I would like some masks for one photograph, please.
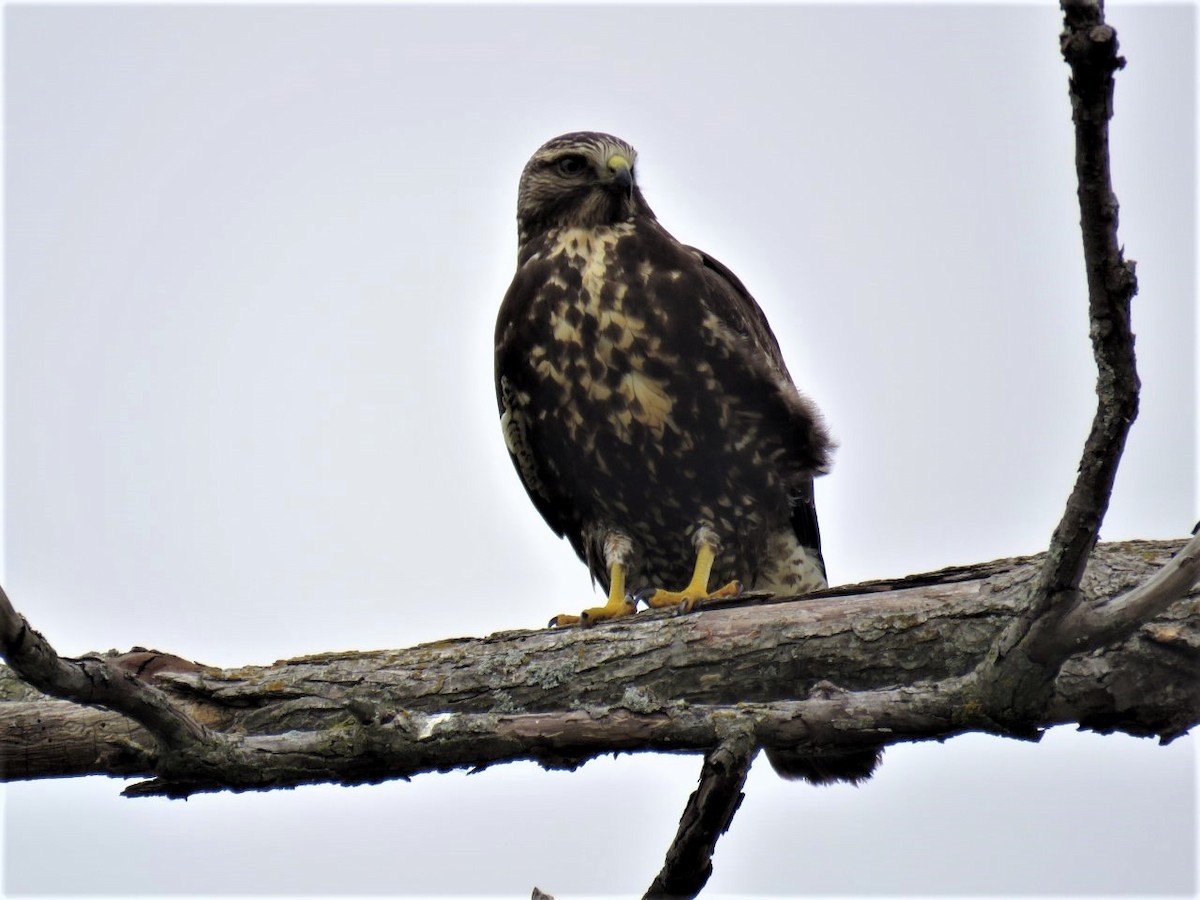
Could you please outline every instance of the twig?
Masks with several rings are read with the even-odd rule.
[[[664,865],[646,893],[644,898],[694,898],[702,890],[712,873],[712,858],[718,838],[727,831],[744,796],[742,789],[757,750],[752,732],[744,730],[729,736],[705,756],[698,787],[691,795],[683,813],[676,836],[666,854]]]

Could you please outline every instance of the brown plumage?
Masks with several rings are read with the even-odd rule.
[[[829,467],[831,443],[814,405],[796,390],[764,314],[736,276],[713,258],[674,239],[658,222],[635,181],[636,151],[619,138],[597,133],[572,133],[550,140],[535,153],[522,172],[518,200],[518,270],[500,308],[496,330],[496,390],[505,439],[529,496],[555,533],[565,537],[609,594],[607,605],[584,611],[585,623],[630,614],[640,598],[655,606],[696,603],[737,591],[736,583],[789,595],[826,586],[811,480]],[[876,761],[873,752],[841,760],[830,769],[807,758],[788,759],[787,774],[816,781],[866,777]],[[577,620],[576,616],[558,616],[558,625]]]

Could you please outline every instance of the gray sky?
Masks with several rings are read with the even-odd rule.
[[[142,644],[221,666],[258,663],[321,650],[388,647],[527,626],[593,602],[585,569],[540,520],[512,471],[498,427],[491,380],[493,319],[515,263],[515,186],[522,163],[547,137],[576,128],[612,131],[638,147],[641,185],[664,225],[737,271],[768,313],[798,384],[821,406],[840,445],[833,473],[817,485],[826,559],[835,584],[1042,550],[1071,484],[1094,403],[1068,105],[1056,8],[929,7],[119,8],[9,5],[6,9],[6,586],[18,607],[65,654]],[[535,883],[560,897],[641,892],[657,869],[700,766],[697,757],[624,756],[565,775],[522,764],[356,789],[317,787],[275,794],[130,801],[106,778],[13,785],[5,789],[4,889],[9,893],[527,894]],[[709,894],[1188,893],[1195,888],[1196,790],[1194,739],[1170,745],[1057,730],[1037,746],[977,736],[891,750],[870,784],[819,789],[782,782],[760,763],[733,828],[719,846]],[[1123,242],[1140,267],[1135,317],[1143,396],[1103,537],[1181,538],[1197,519],[1194,264],[1195,11],[1189,6],[1111,5],[1128,68],[1119,75],[1112,143]]]

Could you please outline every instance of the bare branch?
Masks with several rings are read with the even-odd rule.
[[[1124,66],[1115,31],[1105,23],[1102,0],[1060,0],[1065,19],[1060,48],[1071,69],[1070,94],[1075,130],[1076,168],[1089,302],[1090,335],[1097,367],[1097,409],[1081,457],[1077,479],[1050,544],[1032,605],[998,645],[992,667],[1002,670],[988,681],[998,693],[993,704],[1007,709],[1006,715],[1019,719],[1047,700],[1053,676],[1066,656],[1061,621],[1080,606],[1079,583],[1099,533],[1129,430],[1137,415],[1139,388],[1129,307],[1137,289],[1134,263],[1125,261],[1117,236],[1118,203],[1112,187],[1109,157],[1108,124],[1113,112],[1114,72]]]
[[[5,592],[0,587],[0,652],[10,667],[27,682],[45,693],[81,704],[98,704],[126,715],[169,744],[183,745],[208,738],[207,729],[187,716],[161,692],[133,673],[119,670],[105,660],[95,657],[73,660],[61,658],[42,635],[31,628],[26,620],[16,612]]]
[[[1057,595],[1076,589],[1105,513],[1128,431],[1137,415],[1139,389],[1130,314],[1131,300],[1138,290],[1134,263],[1125,261],[1117,236],[1119,204],[1112,188],[1109,154],[1108,125],[1113,113],[1114,73],[1126,64],[1118,54],[1117,32],[1105,23],[1101,0],[1062,0],[1066,26],[1061,39],[1062,52],[1071,69],[1070,90],[1076,141],[1076,169],[1087,282],[1091,341],[1098,369],[1097,392],[1098,408],[1081,458],[1078,478],[1051,544],[1040,587],[1051,595],[1046,603],[1052,606]]]
[[[1079,604],[1060,621],[1057,639],[1064,655],[1103,645],[1132,632],[1166,609],[1200,582],[1200,534],[1198,534],[1169,562],[1143,584],[1109,601],[1095,605]]]
[[[977,670],[996,638],[1025,611],[1041,560],[1028,557],[861,587],[858,595],[730,606],[684,616],[645,614],[588,629],[513,632],[389,651],[330,654],[226,671],[173,663],[155,675],[154,686],[181,715],[209,730],[207,740],[132,751],[143,735],[117,714],[46,699],[0,702],[6,778],[42,777],[83,771],[156,776],[128,793],[184,796],[198,791],[264,789],[315,782],[366,783],[428,772],[529,758],[549,767],[573,767],[598,754],[617,751],[709,752],[739,729],[753,735],[754,744],[817,753],[872,748],[904,740],[939,739],[970,730],[1023,735],[1063,722],[1170,739],[1200,721],[1200,692],[1190,645],[1200,644],[1200,593],[1188,594],[1134,635],[1071,659],[1062,669],[1045,710],[1016,727],[994,714]],[[1182,542],[1135,542],[1098,547],[1080,589],[1092,606],[1125,595],[1163,565]],[[109,672],[153,668],[147,650],[127,658],[95,661]]]
[[[698,787],[691,795],[683,813],[676,836],[667,852],[664,865],[645,894],[645,898],[696,897],[704,887],[712,873],[712,858],[717,841],[727,831],[744,796],[742,789],[758,749],[751,731],[743,730],[730,735],[705,756]]]

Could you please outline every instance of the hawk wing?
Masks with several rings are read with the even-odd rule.
[[[527,317],[529,307],[537,300],[539,291],[558,290],[546,280],[537,263],[527,263],[519,269],[502,302],[495,333],[495,376],[496,396],[505,442],[514,465],[533,504],[557,536],[566,538],[581,559],[586,559],[580,511],[557,489],[558,479],[546,467],[555,463],[537,441],[538,430],[533,419],[539,385],[529,377],[529,334],[519,334],[517,324]],[[549,339],[548,328],[542,323],[528,323],[535,330],[545,328]]]
[[[815,408],[795,388],[784,362],[781,349],[764,313],[742,282],[728,267],[698,248],[684,247],[700,257],[708,290],[710,309],[725,326],[747,344],[748,356],[772,386],[777,412],[788,425],[786,432],[790,437],[789,446],[800,459],[815,459],[820,463],[810,471],[824,472],[828,465],[828,455],[831,445]],[[792,527],[800,544],[820,553],[821,542],[815,504],[812,474],[801,474],[793,480],[789,494]]]
[[[685,245],[685,249],[699,256],[703,264],[705,281],[709,290],[711,310],[733,331],[747,339],[755,350],[765,355],[774,369],[790,381],[778,342],[769,325],[764,313],[739,278],[726,266],[700,249]]]

